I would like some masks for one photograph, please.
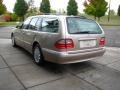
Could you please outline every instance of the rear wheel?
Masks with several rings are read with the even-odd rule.
[[[33,49],[33,57],[36,64],[40,65],[44,63],[43,57],[39,44],[36,44]]]

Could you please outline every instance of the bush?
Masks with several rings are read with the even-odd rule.
[[[19,18],[16,14],[12,13],[7,13],[3,15],[2,16],[1,18],[5,21],[7,22],[12,21],[18,21],[19,19]]]
[[[6,21],[6,22],[11,21],[11,15],[7,14],[4,14],[2,17],[2,19]]]
[[[15,14],[13,13],[11,16],[11,21],[18,21],[19,17]]]

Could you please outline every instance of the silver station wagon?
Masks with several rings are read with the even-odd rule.
[[[73,16],[55,15],[37,15],[39,16],[35,16],[29,17],[22,23],[16,26],[11,35],[12,43],[13,46],[18,46],[22,47],[28,51],[33,55],[35,63],[40,64],[41,64],[46,60],[50,62],[58,63],[61,64],[74,63],[81,62],[93,59],[95,59],[95,58],[103,55],[105,51],[105,46],[104,48],[105,42],[105,37],[103,29],[102,29],[98,23],[93,20],[88,19],[84,17],[77,16]]]

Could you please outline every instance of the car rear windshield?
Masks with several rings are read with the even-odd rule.
[[[74,17],[71,17],[67,18],[67,19],[68,33],[73,34],[101,34],[102,33],[101,29],[97,23],[95,21],[87,19],[76,18]]]

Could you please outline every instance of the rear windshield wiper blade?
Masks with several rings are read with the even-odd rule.
[[[76,32],[71,34],[90,34],[90,31],[82,31],[80,32]]]

